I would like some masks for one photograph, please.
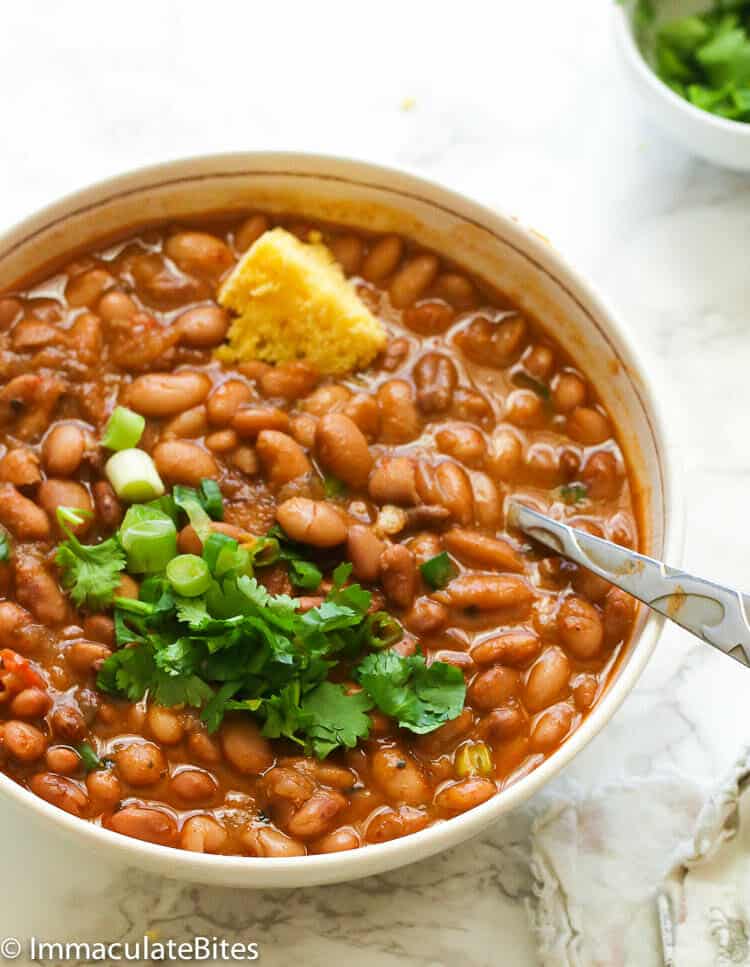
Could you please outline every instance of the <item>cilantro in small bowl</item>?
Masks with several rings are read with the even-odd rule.
[[[661,0],[621,0],[616,4],[619,46],[628,75],[649,113],[674,137],[695,153],[719,164],[743,170],[750,168],[750,0],[705,0],[704,4]]]

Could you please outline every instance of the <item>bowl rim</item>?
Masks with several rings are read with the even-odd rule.
[[[550,245],[546,238],[511,215],[490,208],[435,181],[395,168],[341,156],[302,152],[265,152],[257,151],[190,156],[140,167],[89,185],[47,205],[0,234],[0,259],[8,242],[23,243],[49,224],[63,220],[81,209],[98,207],[137,183],[139,192],[165,184],[176,176],[210,178],[225,174],[257,173],[306,174],[313,180],[334,178],[353,184],[363,184],[443,209],[460,219],[473,221],[542,268],[583,307],[585,312],[615,336],[629,355],[628,367],[639,377],[637,391],[650,420],[657,447],[664,514],[663,555],[673,566],[680,563],[683,541],[683,503],[676,448],[669,428],[672,407],[654,394],[653,361],[646,365],[638,341],[588,279]],[[200,854],[130,838],[65,812],[37,796],[0,771],[0,792],[22,809],[93,849],[104,848],[127,863],[187,881],[241,886],[245,888],[285,888],[347,881],[384,872],[439,853],[480,833],[502,815],[521,805],[566,767],[605,726],[637,682],[655,648],[665,620],[653,611],[647,618],[626,662],[583,724],[543,763],[489,800],[457,816],[395,840],[338,853],[276,858]]]
[[[721,117],[699,108],[677,94],[660,78],[646,60],[636,40],[632,19],[623,3],[610,0],[613,4],[617,34],[620,48],[629,65],[643,80],[652,93],[692,122],[703,124],[725,134],[750,138],[750,123]]]

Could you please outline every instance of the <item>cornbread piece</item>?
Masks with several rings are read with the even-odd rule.
[[[385,345],[386,334],[382,326],[361,301],[326,247],[320,244],[305,244],[280,227],[266,232],[254,243],[222,286],[218,297],[220,304],[237,314],[229,330],[228,344],[219,348],[217,356],[224,361],[260,359],[270,362],[305,359],[323,374],[340,375],[367,366]]]

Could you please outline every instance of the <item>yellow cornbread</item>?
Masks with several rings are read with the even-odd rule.
[[[339,375],[367,366],[386,343],[386,331],[360,299],[327,248],[321,244],[306,244],[280,227],[266,232],[257,239],[221,287],[218,297],[219,303],[236,314],[228,335],[228,343],[217,350],[218,358],[228,361],[259,359],[271,362],[300,359],[308,361],[323,374]]]

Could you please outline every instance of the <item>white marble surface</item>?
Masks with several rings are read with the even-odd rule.
[[[685,563],[700,572],[750,588],[750,558],[745,540],[750,462],[746,428],[750,399],[749,273],[750,181],[691,159],[643,121],[618,75],[607,0],[538,0],[423,4],[277,3],[270,5],[132,0],[125,6],[36,2],[5,4],[0,39],[0,86],[2,107],[1,212],[6,226],[68,190],[135,166],[177,156],[235,149],[299,149],[352,155],[408,168],[510,211],[538,227],[615,301],[669,381],[677,402],[675,433],[683,438],[688,532]],[[526,907],[534,907],[527,840],[532,817],[557,797],[580,803],[581,816],[604,788],[645,777],[656,796],[675,785],[685,793],[661,844],[649,846],[644,896],[657,884],[675,841],[687,834],[701,794],[727,768],[750,731],[749,675],[672,628],[637,688],[610,725],[548,793],[477,842],[407,870],[350,886],[262,894],[194,888],[115,868],[0,808],[0,935],[109,940],[140,936],[147,927],[179,939],[199,932],[259,940],[264,964],[285,964],[291,956],[312,967],[356,958],[361,966],[538,964]],[[612,875],[627,871],[641,835],[634,822],[634,844],[620,838],[605,858]],[[615,956],[602,952],[587,964],[614,965]],[[660,963],[654,934],[652,958],[637,967]],[[586,915],[586,895],[576,898]]]

